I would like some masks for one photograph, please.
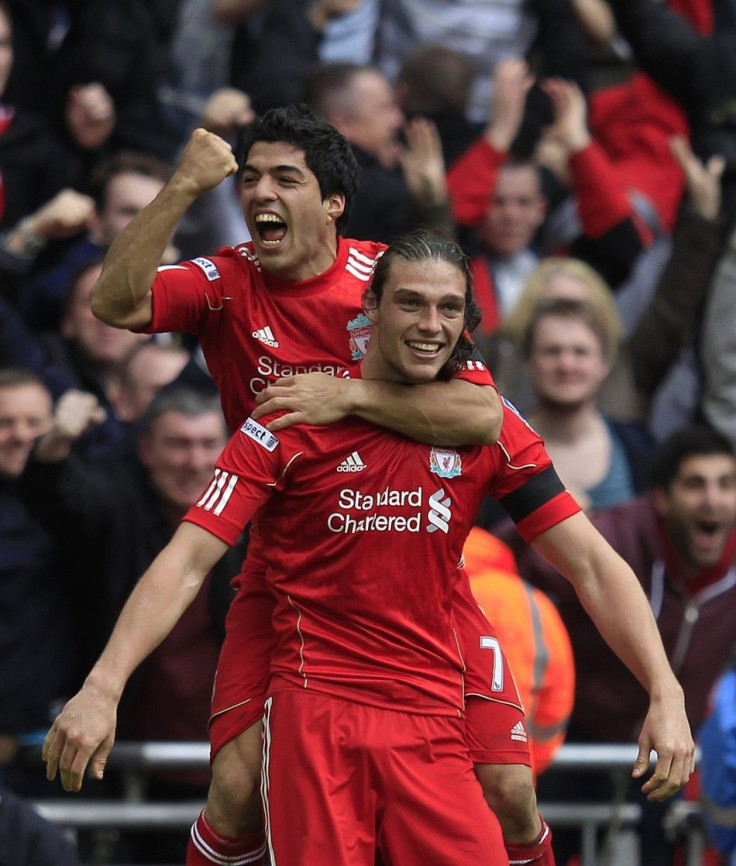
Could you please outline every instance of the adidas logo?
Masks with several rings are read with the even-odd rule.
[[[337,472],[359,472],[366,468],[366,464],[362,460],[357,451],[355,451],[335,468]]]
[[[252,336],[261,342],[271,347],[275,348],[279,348],[279,343],[275,338],[270,326],[265,326],[267,327],[253,331]]]
[[[522,722],[518,721],[511,729],[510,734],[511,739],[516,741],[527,742],[528,738],[527,733]]]

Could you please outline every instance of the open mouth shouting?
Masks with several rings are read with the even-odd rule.
[[[288,227],[282,218],[277,214],[273,212],[261,212],[256,214],[254,220],[259,242],[264,249],[274,249],[278,247],[286,235]]]

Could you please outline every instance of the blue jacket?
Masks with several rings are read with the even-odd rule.
[[[717,687],[714,710],[701,727],[699,742],[702,754],[701,765],[701,791],[703,814],[714,844],[721,853],[730,856],[730,863],[736,865],[736,670],[730,670],[721,680]]]

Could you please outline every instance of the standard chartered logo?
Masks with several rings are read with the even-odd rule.
[[[423,522],[427,532],[432,533],[438,530],[448,534],[451,517],[451,498],[442,487],[425,500],[426,495],[422,487],[409,490],[399,490],[388,486],[382,490],[369,493],[351,488],[344,488],[339,492],[337,510],[327,516],[327,527],[332,533],[349,534],[368,532],[421,532]],[[422,514],[424,502],[429,509],[425,521]],[[399,509],[404,513],[397,513]]]
[[[449,530],[449,522],[451,518],[451,498],[445,494],[445,490],[441,488],[429,497],[430,510],[428,516],[428,522],[427,531],[431,533],[440,530],[447,534]]]

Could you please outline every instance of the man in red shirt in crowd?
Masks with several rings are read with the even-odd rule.
[[[93,753],[81,741],[112,744],[117,703],[127,678],[177,620],[207,573],[258,510],[261,539],[271,555],[267,580],[276,597],[274,620],[276,636],[266,708],[264,795],[272,854],[282,864],[319,861],[373,864],[377,849],[396,862],[466,863],[471,856],[504,863],[503,842],[471,774],[470,757],[459,718],[463,710],[463,658],[458,651],[451,603],[462,547],[482,497],[489,491],[508,507],[523,535],[572,577],[590,577],[589,598],[613,589],[633,606],[635,625],[650,648],[630,659],[651,690],[665,692],[679,741],[674,758],[677,784],[691,771],[692,749],[677,684],[656,641],[656,627],[627,567],[602,540],[561,485],[538,437],[507,407],[500,445],[443,449],[417,443],[352,417],[329,427],[293,426],[276,435],[250,417],[222,454],[212,482],[173,539],[138,584],[86,686],[57,719],[44,751],[54,774],[63,748],[80,774]],[[470,276],[463,255],[453,243],[422,234],[398,242],[377,266],[373,290],[366,293],[365,314],[376,328],[359,371],[364,378],[407,383],[429,381],[461,363],[470,346],[462,336],[474,313]],[[495,659],[491,690],[503,691],[504,669],[490,634],[485,645]],[[362,466],[347,478],[338,471],[347,466]]]

